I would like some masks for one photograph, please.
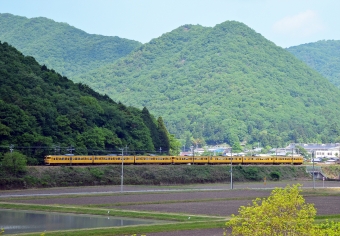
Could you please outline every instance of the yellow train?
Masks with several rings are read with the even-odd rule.
[[[112,164],[122,164],[122,162],[125,164],[169,164],[195,164],[202,165],[207,164],[211,165],[224,164],[247,165],[253,165],[257,164],[268,165],[278,165],[282,164],[293,165],[301,165],[303,162],[303,157],[272,156],[245,156],[247,157],[235,156],[232,157],[228,156],[194,156],[196,157],[188,156],[109,156],[111,155],[103,156],[77,155],[49,155],[45,157],[44,161],[46,165],[79,165]]]

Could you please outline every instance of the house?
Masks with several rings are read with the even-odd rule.
[[[315,158],[330,158],[339,157],[340,151],[340,144],[338,143],[315,144],[309,144],[295,143],[291,143],[285,148],[288,150],[298,150],[298,147],[302,147],[311,155]]]

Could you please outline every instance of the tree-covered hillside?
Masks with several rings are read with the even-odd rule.
[[[65,147],[74,147],[77,154],[96,154],[121,153],[120,148],[128,146],[129,153],[143,153],[155,151],[161,146],[164,152],[169,152],[169,135],[160,116],[157,121],[146,108],[142,110],[114,102],[106,95],[101,95],[84,84],[76,84],[45,66],[39,65],[32,56],[25,56],[14,48],[5,43],[0,43],[0,160],[2,152],[9,152],[9,147],[13,144],[15,149],[31,157],[39,157],[41,162],[43,154],[52,154],[62,148],[61,154],[68,153]]]
[[[211,144],[225,142],[232,144],[242,141],[264,145],[281,146],[289,142],[330,142],[339,141],[340,129],[340,113],[338,106],[340,91],[326,79],[284,49],[275,45],[242,23],[228,21],[211,28],[194,25],[185,25],[145,44],[124,58],[120,59],[113,64],[105,66],[88,74],[74,79],[87,84],[99,92],[105,93],[115,100],[141,108],[146,105],[155,115],[160,115],[165,119],[169,131],[184,140],[194,139],[198,142],[206,141]]]
[[[340,88],[340,40],[326,40],[320,41],[314,43],[310,43],[287,48],[287,50],[293,54],[298,58],[317,71],[329,80],[333,84]]]
[[[24,17],[16,16],[9,14],[0,14],[0,40],[8,43],[16,48],[26,55],[33,56],[40,64],[44,64],[61,74],[69,77],[74,75],[78,75],[112,62],[128,54],[137,47],[141,45],[139,42],[122,38],[105,36],[90,34],[64,23],[58,23],[52,20],[42,17],[29,19]]]

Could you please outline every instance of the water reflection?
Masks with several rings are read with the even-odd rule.
[[[150,224],[155,223],[160,221],[125,218],[111,217],[87,215],[83,215],[60,213],[50,213],[42,212],[26,211],[12,210],[0,209],[0,228],[4,228],[5,232],[4,234],[10,234],[34,232],[40,232],[58,230],[76,229],[89,228],[106,227],[121,226],[145,224]]]

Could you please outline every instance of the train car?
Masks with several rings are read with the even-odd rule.
[[[278,165],[282,164],[291,165],[299,165],[303,164],[303,157],[261,156],[255,156],[247,157],[235,156],[231,157],[227,156],[194,156],[138,156],[117,156],[113,155],[99,156],[73,155],[67,154],[69,155],[49,155],[45,157],[44,161],[46,165],[70,165],[75,164],[75,165],[108,164],[122,164],[122,162],[125,164],[199,164],[203,165],[206,164],[215,165],[219,164],[248,165],[254,165],[258,164],[267,165]]]
[[[303,157],[293,157],[292,164],[295,165],[302,165],[304,160],[303,161]]]
[[[209,163],[209,157],[207,156],[196,156],[193,158],[193,162],[192,164],[204,165]]]
[[[275,157],[269,156],[246,156],[248,157],[243,157],[243,161],[242,163],[246,165],[250,165],[259,164],[264,165],[268,164],[270,165],[274,164],[274,161]]]
[[[121,164],[122,162],[125,164],[134,164],[134,156],[114,156],[109,155],[105,156],[94,156],[94,159],[93,164]]]
[[[135,164],[172,164],[173,162],[173,158],[175,157],[169,156],[135,156]]]
[[[45,157],[44,161],[46,165],[64,165],[69,164],[67,165],[78,164],[93,164],[93,156],[82,156],[76,155],[78,156],[70,155],[49,155]]]
[[[230,157],[228,156],[211,156],[213,157],[209,157],[209,164],[215,165],[218,164],[236,164],[234,165],[242,164],[243,160],[242,159],[244,158],[237,156]]]
[[[274,163],[274,165],[285,164],[293,164],[293,159],[292,157],[282,156],[284,157],[279,156],[275,156],[274,159],[273,165]]]
[[[173,164],[192,164],[193,162],[193,157],[191,156],[175,156],[173,159]]]

